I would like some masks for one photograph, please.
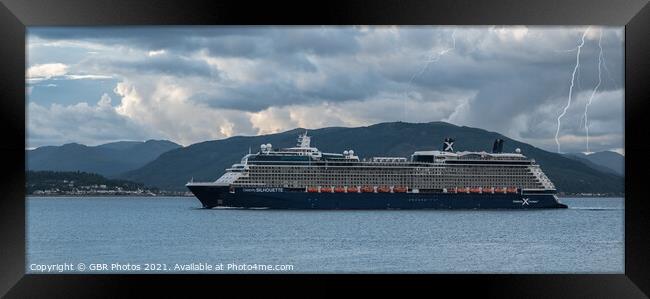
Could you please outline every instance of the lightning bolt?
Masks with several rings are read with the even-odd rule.
[[[453,29],[451,37],[452,41],[452,45],[450,48],[444,49],[436,53],[432,53],[426,61],[426,63],[423,69],[420,73],[420,74],[424,72],[429,66],[432,62],[437,62],[441,57],[445,55],[449,52],[455,49],[456,45],[456,38],[455,40],[456,29]]]
[[[589,145],[589,136],[588,115],[588,109],[592,102],[593,98],[595,94],[598,90],[600,86],[602,81],[601,74],[601,67],[603,60],[603,50],[601,42],[602,40],[602,28],[600,32],[598,44],[599,48],[598,63],[598,82],[593,90],[587,103],[585,106],[584,115],[584,123],[586,134],[586,140],[587,152],[591,152]]]
[[[612,75],[608,67],[607,68],[607,64],[604,54],[603,55],[602,61],[603,60],[602,66],[605,71],[605,73],[610,82],[613,84],[616,89],[620,88],[618,83],[614,80]],[[602,32],[601,33],[602,35]]]
[[[439,61],[441,57],[454,50],[456,46],[456,40],[455,36],[456,32],[456,29],[453,29],[451,36],[452,42],[452,46],[436,52],[432,52],[425,61],[425,63],[420,70],[412,75],[407,84],[407,90],[405,94],[404,105],[404,120],[406,120],[407,110],[407,99],[409,92],[412,87],[412,84],[415,79],[423,74],[429,67],[431,63]]]
[[[572,95],[576,74],[580,64],[580,55],[582,46],[584,46],[586,34],[587,34],[590,28],[589,26],[582,35],[580,44],[577,46],[576,63],[573,70],[569,91],[568,100],[566,105],[563,109],[562,113],[558,116],[557,121],[557,128],[555,136],[555,141],[557,145],[557,152],[560,153],[561,151],[561,146],[559,140],[559,134],[561,126],[561,119],[566,115],[567,111],[571,104],[572,99]]]

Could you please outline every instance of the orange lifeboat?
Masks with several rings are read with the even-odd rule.
[[[330,187],[321,187],[321,193],[330,193],[332,192],[332,188]]]
[[[518,189],[515,187],[509,187],[511,188],[507,188],[506,192],[509,193],[517,193]]]
[[[345,192],[345,188],[341,187],[335,187],[334,190],[334,192],[338,193],[342,193]]]
[[[460,193],[467,193],[469,191],[468,188],[463,187],[459,187],[458,189],[457,187],[457,192]]]
[[[494,189],[494,192],[497,193],[506,193],[506,188],[504,188],[498,187]]]
[[[318,188],[316,187],[308,187],[307,190],[307,192],[312,193],[316,193],[318,192]]]
[[[386,193],[390,192],[390,188],[388,187],[382,187],[384,186],[380,187],[377,190],[377,191],[382,193]]]
[[[393,192],[398,193],[404,193],[408,190],[407,189],[406,187],[394,187],[393,190]]]
[[[470,193],[479,193],[481,192],[480,188],[470,188]]]
[[[483,193],[494,193],[494,189],[491,187],[483,187],[482,190]]]
[[[364,186],[366,187],[362,187],[361,191],[365,193],[370,193],[374,192],[374,189],[372,187]]]
[[[356,187],[348,187],[347,190],[348,193],[356,193],[358,192],[358,188]]]

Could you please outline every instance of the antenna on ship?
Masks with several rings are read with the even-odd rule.
[[[310,146],[310,138],[311,137],[307,136],[307,130],[305,130],[305,133],[301,135],[300,134],[298,138],[298,142],[297,146],[301,148],[309,148]]]

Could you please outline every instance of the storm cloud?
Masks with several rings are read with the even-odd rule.
[[[389,121],[425,122],[443,121],[495,131],[554,152],[556,120],[567,101],[570,81],[576,58],[576,48],[583,33],[588,30],[581,56],[572,105],[564,118],[560,132],[563,152],[586,151],[583,111],[596,82],[599,37],[604,53],[603,80],[589,108],[590,147],[592,151],[623,149],[623,121],[623,27],[421,26],[164,26],[159,27],[29,27],[28,32],[28,74],[35,78],[81,82],[86,78],[110,78],[116,82],[108,91],[104,83],[88,94],[106,93],[115,99],[101,109],[88,105],[82,107],[103,121],[75,118],[55,120],[50,117],[39,120],[39,125],[28,125],[28,146],[64,143],[76,137],[74,130],[61,139],[54,131],[82,125],[96,128],[97,134],[78,136],[79,141],[98,144],[119,137],[125,139],[164,138],[184,144],[239,135],[252,135],[282,131],[296,127],[357,126]],[[74,84],[40,85],[33,79],[27,83],[32,94],[38,95],[38,105],[27,105],[33,116],[50,111],[77,111],[86,102],[94,103],[98,98],[72,104],[70,99],[60,100],[62,93],[76,99]],[[47,104],[47,93],[58,95]]]

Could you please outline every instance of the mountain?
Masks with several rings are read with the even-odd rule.
[[[26,151],[27,169],[38,171],[46,170],[53,171],[79,171],[95,173],[110,177],[128,171],[136,169],[155,159],[161,154],[170,150],[182,147],[170,141],[162,140],[149,140],[145,142],[125,141],[104,144],[96,146],[88,146],[75,143],[71,143],[60,146],[46,146]]]
[[[570,193],[620,193],[624,191],[623,178],[618,175],[597,170],[583,163],[559,154],[549,152],[486,130],[454,125],[442,122],[420,123],[393,122],[353,128],[333,127],[312,130],[308,132],[312,139],[312,146],[318,147],[321,151],[339,153],[347,149],[353,149],[360,158],[368,158],[374,156],[397,156],[408,157],[416,150],[441,149],[443,138],[452,137],[456,139],[454,150],[481,150],[490,151],[495,138],[505,139],[504,151],[512,152],[519,147],[524,154],[536,160],[556,185],[559,191]],[[221,176],[226,168],[237,162],[250,150],[257,152],[261,143],[272,143],[274,147],[295,147],[297,135],[306,129],[295,129],[281,133],[251,137],[239,136],[221,140],[203,142],[166,152],[156,159],[140,168],[126,173],[119,177],[168,190],[183,190],[184,184],[192,178],[196,181],[212,181]]]
[[[625,165],[624,156],[618,153],[610,151],[600,151],[602,152],[591,153],[593,154],[575,153],[569,154],[566,156],[584,161],[587,161],[598,168],[607,171],[612,172],[619,175],[624,175],[624,167]]]

